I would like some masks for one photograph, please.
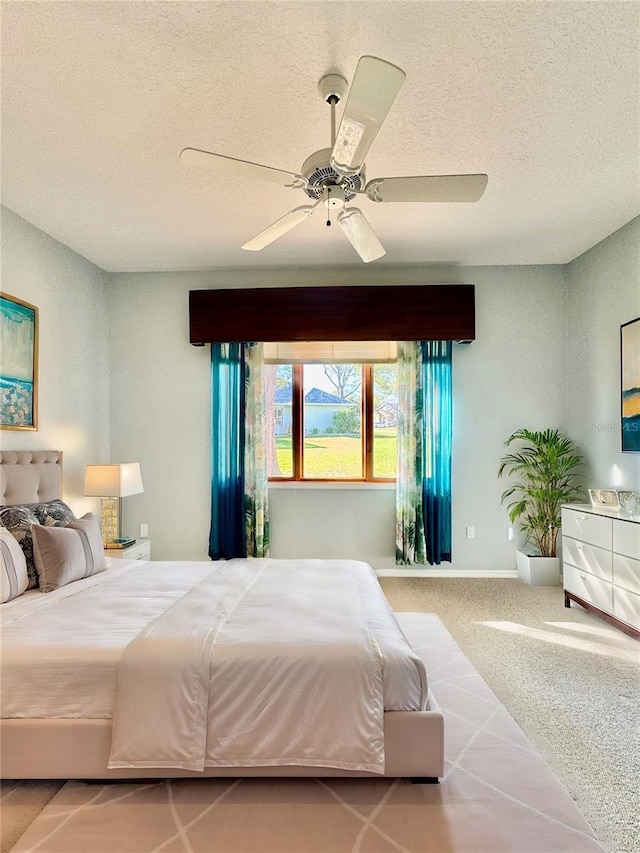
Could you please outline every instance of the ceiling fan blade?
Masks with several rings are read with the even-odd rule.
[[[381,59],[370,56],[362,56],[358,63],[334,145],[330,164],[335,170],[344,175],[354,175],[361,171],[368,152],[376,137],[406,77],[405,73],[398,67]]]
[[[257,251],[262,249],[279,238],[311,216],[318,204],[313,205],[305,205],[294,209],[269,226],[241,247],[243,249],[253,251]]]
[[[338,222],[347,237],[364,262],[368,263],[381,257],[387,252],[378,239],[366,218],[358,208],[349,208],[343,210],[338,217]]]
[[[222,155],[193,148],[184,148],[180,154],[180,161],[184,164],[211,171],[244,177],[254,178],[274,183],[284,187],[303,188],[307,186],[307,180],[301,175]]]
[[[464,175],[421,176],[373,179],[366,184],[365,193],[373,202],[474,202],[479,200],[483,194],[488,182],[488,176],[484,174],[468,174]]]

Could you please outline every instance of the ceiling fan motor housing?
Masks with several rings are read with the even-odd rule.
[[[348,190],[362,190],[365,184],[365,172],[364,168],[354,175],[346,176],[340,174],[330,166],[330,161],[332,153],[332,148],[327,148],[318,151],[311,155],[302,165],[301,174],[308,179],[308,185],[304,190],[309,197],[317,200],[323,197],[325,188],[331,186],[341,186],[345,193],[344,200],[348,201],[355,197],[355,193]]]
[[[324,102],[329,103],[334,100],[335,105],[342,100],[347,89],[347,80],[341,75],[336,73],[332,73],[322,77],[318,84],[318,89]]]

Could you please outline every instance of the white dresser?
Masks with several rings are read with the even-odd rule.
[[[640,516],[617,511],[595,508],[590,505],[572,504],[562,508],[562,554],[565,606],[569,608],[572,600],[591,610],[633,636],[640,636]]]

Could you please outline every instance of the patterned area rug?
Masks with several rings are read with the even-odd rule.
[[[438,618],[432,614],[406,613],[397,615],[406,635],[426,663],[431,688],[445,715],[446,771],[440,785],[413,785],[407,780],[348,779],[178,780],[157,783],[101,784],[67,782],[15,846],[14,853],[266,853],[499,853],[589,853],[603,850],[574,801],[458,647]]]

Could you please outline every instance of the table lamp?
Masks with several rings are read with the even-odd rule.
[[[120,464],[102,464],[86,466],[84,496],[93,496],[101,498],[101,532],[104,544],[121,539],[122,498],[143,492],[143,487],[139,463],[124,463]]]

